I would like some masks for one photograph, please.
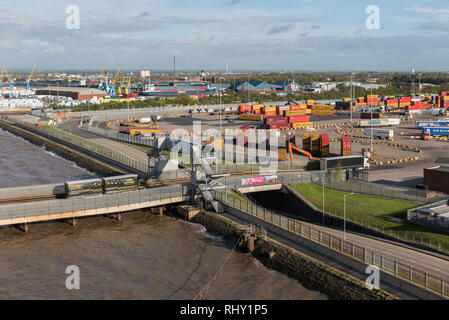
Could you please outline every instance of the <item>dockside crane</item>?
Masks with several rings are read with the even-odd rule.
[[[35,71],[36,67],[36,65],[34,65],[32,70],[29,76],[26,81],[26,86],[27,90],[28,90],[32,89],[30,87],[30,82],[33,75]]]
[[[3,88],[3,81],[4,71],[2,67],[0,74],[0,89]]]
[[[100,63],[100,73],[99,88],[103,90],[104,91],[109,92],[109,89],[108,82],[105,75],[103,68],[103,67]]]
[[[130,90],[131,80],[131,76],[129,76],[128,79],[127,85],[125,89],[125,94],[129,99]]]
[[[6,77],[9,83],[9,90],[12,91],[14,87],[14,83],[15,83],[14,79],[12,79],[8,73],[6,68],[4,64],[2,70],[3,70]]]
[[[118,69],[114,76],[112,82],[111,80],[109,91],[109,95],[111,98],[116,97],[116,83],[119,77],[121,68],[121,64],[118,68]]]
[[[118,96],[122,96],[122,89],[124,84],[125,78],[125,76],[123,76],[121,81],[120,86],[119,85],[117,92],[118,90]]]

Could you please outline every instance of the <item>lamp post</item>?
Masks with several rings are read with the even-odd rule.
[[[322,205],[323,203],[322,208],[322,222],[324,225],[325,213],[325,197],[324,180],[324,174],[322,177]]]
[[[348,193],[350,194],[345,194],[344,197],[344,240],[346,240],[346,196],[350,195],[354,195],[354,193]]]

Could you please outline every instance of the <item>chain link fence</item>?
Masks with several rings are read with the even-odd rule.
[[[446,277],[436,275],[432,273],[399,260],[393,257],[389,257],[372,249],[361,246],[339,237],[322,231],[310,225],[258,206],[246,200],[239,199],[229,196],[224,192],[213,191],[213,194],[215,199],[230,207],[242,210],[267,222],[304,237],[352,257],[357,260],[370,265],[374,265],[387,272],[401,279],[410,281],[431,291],[446,297],[449,297],[449,289],[448,282]]]

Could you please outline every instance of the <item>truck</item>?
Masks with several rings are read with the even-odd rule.
[[[389,129],[383,129],[369,128],[365,128],[364,131],[364,135],[367,136],[371,136],[371,129],[372,131],[372,136],[377,138],[381,138],[392,139],[394,135],[394,131]]]
[[[424,127],[422,130],[424,136],[425,131],[426,133],[427,131],[429,135],[434,136],[449,136],[449,127]]]

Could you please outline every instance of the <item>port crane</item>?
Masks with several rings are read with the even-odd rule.
[[[112,98],[116,97],[116,90],[115,86],[120,74],[121,65],[120,65],[112,80],[110,84],[109,92],[109,96]]]
[[[298,147],[297,147],[290,142],[289,145],[289,150],[290,158],[292,165],[293,169],[294,167],[293,150],[293,149],[309,157],[310,160],[317,160],[317,159],[313,157],[311,153],[302,149]]]
[[[117,90],[118,94],[118,96],[122,96],[122,89],[124,84],[125,78],[125,76],[123,76],[121,81],[120,85]]]
[[[106,78],[104,72],[103,67],[100,63],[100,76],[99,85],[98,83],[99,88],[103,90],[104,91],[109,92],[109,88],[107,79]]]
[[[14,87],[15,80],[10,77],[4,64],[2,70],[3,70],[5,75],[8,80],[9,84],[9,90],[12,91]]]
[[[36,67],[36,65],[34,65],[33,68],[26,81],[26,86],[27,90],[28,90],[32,89],[30,87],[30,82],[33,75],[35,71]]]
[[[128,79],[127,85],[125,89],[125,94],[128,98],[130,93],[130,92],[131,76],[129,76]]]
[[[2,67],[0,74],[0,89],[3,88],[3,81],[4,71]]]

